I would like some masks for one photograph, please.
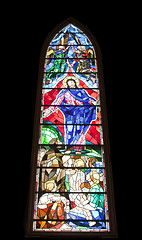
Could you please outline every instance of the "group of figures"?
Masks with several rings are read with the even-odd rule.
[[[101,122],[101,110],[99,93],[99,87],[97,73],[97,68],[96,55],[93,47],[86,35],[70,23],[56,35],[50,44],[47,51],[45,62],[41,106],[41,111],[39,141],[39,150],[37,162],[36,187],[33,227],[34,231],[107,231],[109,227],[105,171],[103,152],[103,136]]]
[[[82,79],[91,86],[95,87],[97,83],[96,73],[97,75],[97,65],[95,53],[91,43],[87,39],[85,35],[83,34],[78,30],[73,30],[73,26],[71,24],[69,27],[65,29],[61,34],[60,32],[60,38],[53,40],[48,49],[46,57],[45,68],[45,87],[52,87],[59,81],[65,77],[70,70],[76,77],[80,77]]]
[[[105,222],[105,207],[104,198],[105,192],[104,169],[102,168],[103,164],[100,160],[101,159],[98,153],[94,151],[94,155],[97,157],[90,157],[86,154],[81,152],[77,152],[73,153],[71,149],[66,150],[63,155],[57,148],[55,144],[59,141],[54,138],[55,147],[47,149],[43,148],[41,150],[43,156],[41,162],[40,161],[39,186],[37,183],[38,192],[39,196],[37,208],[37,219],[41,219],[37,223],[37,228],[49,229],[71,229],[75,228],[79,229],[83,228],[96,229],[101,229],[106,227]],[[71,220],[78,220],[75,222]]]

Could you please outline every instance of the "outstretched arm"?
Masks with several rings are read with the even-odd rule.
[[[55,111],[56,111],[57,108],[58,110],[58,106],[51,106],[53,105],[60,105],[62,102],[64,98],[65,94],[61,95],[59,98],[57,95],[57,97],[52,103],[50,107],[44,110],[43,113],[43,118],[45,118],[49,116],[49,115]]]
[[[65,52],[66,52],[70,46],[70,44],[62,51]]]
[[[97,105],[97,100],[91,100],[91,102],[93,105]]]
[[[72,49],[75,54],[77,52],[74,47],[75,46],[71,46]]]
[[[87,99],[88,103],[90,101],[93,105],[97,105],[97,100],[94,98],[88,95],[87,91],[83,90],[82,89],[84,97],[83,100],[86,101]]]

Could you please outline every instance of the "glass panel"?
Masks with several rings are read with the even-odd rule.
[[[70,43],[71,44],[76,44],[80,45],[78,44],[85,45],[92,45],[90,41],[84,33],[79,29],[74,26],[75,25],[70,24],[68,25],[58,33],[56,35],[50,44],[51,45],[66,45]]]
[[[81,192],[86,193],[90,192],[98,194],[98,192],[106,192],[105,179],[105,174],[104,170],[100,167],[96,168],[96,167],[89,168],[89,167],[84,168],[85,165],[89,165],[90,164],[89,159],[84,156],[76,156],[74,155],[69,161],[73,163],[72,164],[70,164],[75,166],[76,167],[69,168],[57,167],[57,165],[61,164],[61,162],[59,162],[59,157],[56,156],[49,159],[47,159],[43,158],[40,164],[40,169],[37,169],[36,182],[36,193],[38,190],[41,195],[45,192],[61,192],[59,193],[70,192],[72,193],[77,192]],[[64,155],[61,160],[62,161],[62,165],[62,166],[67,165],[66,161],[68,161],[69,157],[68,155]],[[97,166],[101,166],[100,162]]]
[[[42,100],[41,104],[44,105],[57,105],[57,103],[59,103],[58,105],[67,105],[67,103],[71,105],[88,105],[88,103],[91,104],[100,105],[100,91],[97,89],[88,89],[90,88],[82,89],[77,89],[79,88],[73,89],[63,90],[62,88],[54,89],[48,89],[44,88],[43,90],[42,88]],[[64,95],[65,101],[64,103],[63,99],[64,101],[63,96],[58,102],[54,99],[59,99],[61,95]],[[88,97],[88,101],[86,101],[86,97]],[[96,102],[92,102],[93,99]],[[79,102],[79,98],[80,96],[80,100]]]
[[[38,210],[35,214],[35,218],[41,220],[45,219],[52,220],[58,220],[56,219],[63,220],[69,219],[78,220],[102,220],[107,219],[108,221],[107,210],[108,206],[107,205],[107,194],[96,192],[89,191],[86,193],[52,193],[50,192],[42,194],[42,195],[37,193],[35,198],[39,200],[35,203],[35,210]],[[59,210],[58,208],[60,205],[60,210],[63,214],[59,214]],[[42,215],[45,214],[44,219]],[[55,214],[50,214],[53,212]],[[43,212],[44,210],[46,212],[44,213]],[[45,217],[46,214],[46,219]]]
[[[67,125],[41,125],[40,128],[40,132],[41,132],[39,140],[39,144],[50,144],[51,140],[56,138],[62,144],[73,145],[77,144],[77,145],[96,144],[94,145],[103,144],[102,127],[103,126],[97,125],[98,126],[94,125],[84,124],[80,125],[78,124],[74,125],[70,124],[65,124]]]
[[[92,45],[92,44],[89,39],[85,36],[85,34],[77,32],[76,33],[74,32],[69,32],[65,33],[61,32],[57,34],[50,44],[51,45],[65,45],[69,44],[74,45],[78,44],[79,45],[90,45],[88,46]]]
[[[48,74],[44,73],[43,82],[43,88],[67,88],[68,85],[67,84],[69,79],[73,79],[74,78],[75,83],[76,81],[76,86],[79,88],[98,88],[99,86],[99,85],[98,73],[92,70],[94,69],[90,69],[85,72],[80,72],[76,73],[74,69],[69,69],[68,67],[67,71],[62,72],[58,71],[58,68],[55,72],[54,70],[48,71]]]
[[[93,78],[92,82],[94,83],[95,81],[95,75],[97,70],[96,61],[95,59],[87,59],[83,58],[79,59],[74,58],[70,59],[61,58],[55,59],[51,58],[53,59],[48,59],[46,60],[45,69],[45,84],[49,84],[47,83],[56,78],[56,80],[59,79],[61,80],[59,77],[63,74],[65,73],[72,72],[77,73],[86,77],[86,81]],[[66,77],[67,74],[62,76],[62,80],[64,77]]]
[[[82,124],[87,123],[87,116],[85,116],[85,111],[89,112],[87,113],[89,114],[93,113],[94,110],[96,117],[95,115],[94,121],[92,118],[91,123],[92,124],[101,124],[101,107],[89,106],[78,106],[74,107],[72,106],[68,106],[68,113],[73,113],[73,109],[76,114],[76,120],[74,117],[74,121],[72,120],[75,124],[78,123]],[[51,113],[48,117],[44,117],[44,113],[47,109],[48,111],[48,107],[41,107],[41,114],[40,123],[53,124],[64,124],[71,123],[71,119],[69,119],[69,115],[65,120],[66,113],[65,115],[65,107],[61,105],[62,106],[54,106],[54,108],[56,108],[53,113]],[[83,117],[82,115],[81,117],[81,112],[83,112]],[[48,97],[47,100],[50,100]],[[67,112],[67,108],[66,106],[66,110]],[[78,113],[78,117],[77,115]],[[80,118],[82,117],[82,119]]]
[[[50,45],[48,49],[46,54],[46,58],[87,58],[93,58],[97,57],[95,56],[94,47],[93,49],[92,45],[81,45],[73,44],[69,42],[69,44],[67,45]]]
[[[106,220],[96,220],[91,221],[85,220],[87,221],[79,220],[62,220],[54,221],[38,220],[38,218],[36,222],[34,219],[33,226],[33,230],[40,231],[48,231],[52,232],[52,231],[56,232],[60,232],[64,231],[69,232],[75,231],[76,232],[103,232],[110,231],[109,222]]]
[[[103,147],[99,147],[94,145],[86,146],[82,149],[78,151],[77,147],[80,147],[75,145],[74,148],[75,149],[67,147],[69,146],[63,145],[58,145],[59,140],[57,139],[52,139],[51,144],[49,145],[41,145],[39,148],[37,162],[37,167],[41,167],[41,162],[45,160],[46,159],[48,159],[46,167],[51,167],[53,164],[53,160],[56,159],[57,161],[57,163],[58,167],[73,167],[71,168],[76,167],[75,162],[76,159],[83,159],[84,163],[84,167],[89,168],[97,168],[95,169],[103,168],[105,167],[104,158],[104,151]],[[64,159],[66,159],[65,163],[64,160]],[[56,167],[57,167],[57,166],[53,166]]]

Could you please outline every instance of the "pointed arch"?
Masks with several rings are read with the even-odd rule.
[[[31,169],[30,196],[28,212],[28,219],[26,228],[27,236],[55,236],[62,232],[62,236],[68,236],[68,234],[89,234],[91,236],[106,236],[113,237],[117,236],[113,191],[108,132],[103,75],[101,50],[96,39],[88,29],[76,20],[72,18],[68,18],[53,29],[45,40],[42,47],[40,56],[36,103],[31,163]]]

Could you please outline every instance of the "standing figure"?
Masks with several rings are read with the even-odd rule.
[[[92,48],[85,49],[85,46],[77,46],[77,50],[73,47],[75,46],[71,46],[73,51],[75,55],[73,62],[71,64],[68,59],[67,61],[68,65],[73,68],[73,67],[76,63],[75,71],[78,73],[85,73],[85,76],[88,78],[86,79],[88,82],[90,78],[94,84],[96,80],[96,73],[95,59],[93,58],[94,53]]]
[[[49,116],[51,114],[58,109],[63,113],[65,121],[65,144],[70,145],[86,145],[85,136],[89,128],[89,124],[90,124],[92,120],[96,120],[96,105],[96,99],[89,96],[86,90],[78,88],[76,83],[76,79],[75,78],[71,76],[67,81],[66,83],[68,88],[66,89],[62,89],[55,99],[52,103],[51,106],[43,111],[43,117],[45,118]],[[79,149],[82,150],[83,148]]]
[[[54,191],[64,192],[65,190],[65,186],[64,182],[65,178],[65,170],[63,169],[58,169],[63,166],[62,161],[62,155],[56,147],[56,144],[60,144],[59,140],[57,139],[53,139],[48,143],[50,144],[54,144],[54,147],[47,151],[46,152],[43,157],[40,163],[40,187],[40,195],[41,195],[46,192],[56,192]]]
[[[46,70],[45,83],[48,84],[53,81],[54,78],[63,74],[66,68],[66,59],[65,59],[69,48],[70,46],[70,44],[68,44],[69,34],[68,31],[61,37],[60,43],[56,48],[56,50],[51,48],[51,49],[48,50],[47,55]],[[66,47],[64,46],[67,45],[67,44],[69,45]]]
[[[47,57],[49,57],[49,59],[47,59],[46,73],[46,77],[45,82],[47,84],[50,82],[52,82],[52,79],[64,73],[66,67],[66,63],[65,54],[68,49],[71,46],[67,46],[66,48],[63,46],[59,46],[57,50],[52,50],[54,49],[49,50],[48,54],[47,52]]]

